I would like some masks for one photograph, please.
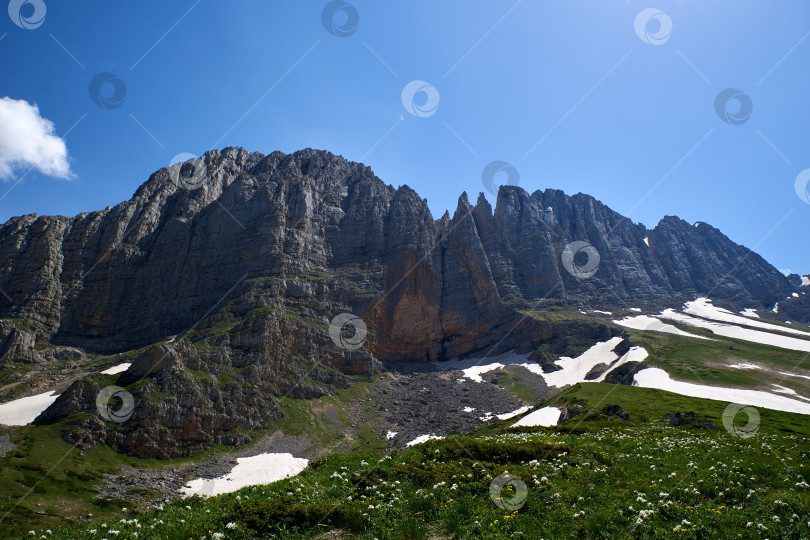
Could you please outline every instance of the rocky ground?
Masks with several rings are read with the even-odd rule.
[[[510,366],[483,374],[484,382],[477,382],[464,377],[461,371],[443,371],[435,364],[422,362],[390,363],[388,381],[377,389],[377,405],[381,426],[388,432],[397,432],[389,440],[396,445],[402,445],[422,435],[445,436],[469,431],[485,423],[482,417],[512,412],[527,403],[505,388],[506,378],[516,377],[540,399],[550,393],[542,378],[519,366]]]
[[[509,366],[483,374],[484,382],[476,382],[464,377],[461,371],[440,369],[436,364],[425,362],[402,362],[386,365],[387,372],[374,388],[373,396],[350,405],[349,412],[352,419],[347,437],[351,440],[353,432],[360,429],[369,419],[373,420],[380,440],[386,440],[392,447],[400,447],[422,435],[444,436],[468,432],[483,424],[497,419],[494,415],[511,412],[527,404],[507,389],[508,382],[516,380],[541,400],[553,393],[538,376],[519,366]],[[144,507],[181,498],[179,490],[193,478],[216,478],[227,474],[237,463],[237,459],[265,453],[289,453],[297,457],[316,458],[328,453],[327,449],[318,448],[307,435],[289,436],[278,430],[254,443],[228,453],[215,455],[198,462],[152,469],[121,467],[116,474],[107,474],[98,488],[100,499]],[[397,432],[394,437],[386,437],[389,431]],[[3,450],[3,439],[0,439],[0,454]],[[319,411],[328,417],[330,410]]]
[[[14,445],[8,435],[2,435],[0,438],[0,458],[5,456],[16,449],[16,445]]]

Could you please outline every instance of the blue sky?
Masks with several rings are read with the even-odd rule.
[[[455,209],[460,192],[483,192],[481,170],[494,159],[510,163],[519,173],[519,184],[527,190],[554,188],[591,194],[619,212],[652,228],[664,214],[710,223],[779,267],[810,273],[810,254],[800,233],[810,229],[810,206],[798,197],[793,185],[800,172],[810,167],[810,101],[807,94],[810,53],[810,4],[802,1],[663,1],[651,4],[637,0],[571,1],[508,0],[387,2],[354,0],[332,19],[339,30],[354,9],[360,22],[343,37],[329,32],[321,20],[326,1],[281,1],[64,2],[37,0],[47,7],[40,25],[33,1],[12,0],[12,13],[21,3],[23,29],[9,17],[0,17],[0,96],[35,104],[65,141],[72,179],[45,175],[22,164],[0,183],[0,220],[27,213],[72,215],[125,201],[148,176],[178,154],[236,145],[265,153],[319,147],[369,165],[386,184],[407,184],[427,199],[435,217]],[[88,87],[98,73],[112,73],[127,89],[120,107],[104,109],[91,100]],[[716,96],[728,88],[740,89],[754,106],[748,119],[735,124],[722,121],[715,108]],[[402,91],[414,79],[430,84],[439,106],[416,116],[403,106]],[[637,34],[633,22],[651,6],[660,12]],[[406,102],[424,109],[425,92]],[[732,99],[724,110],[734,117],[740,102]]]

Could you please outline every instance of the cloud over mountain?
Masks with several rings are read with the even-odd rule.
[[[2,97],[0,101],[0,179],[10,178],[17,169],[36,169],[43,174],[61,178],[70,178],[72,175],[68,161],[68,153],[64,140],[55,135],[55,127],[53,122],[41,116],[38,107],[25,101]]]

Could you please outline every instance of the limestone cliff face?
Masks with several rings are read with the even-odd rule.
[[[499,308],[505,299],[561,298],[568,301],[618,305],[705,294],[754,307],[771,307],[796,288],[761,257],[734,243],[706,223],[694,227],[674,217],[667,217],[653,230],[645,230],[585,194],[568,196],[554,189],[529,194],[517,187],[501,188],[494,212],[482,196],[474,207],[463,194],[453,217],[434,221],[425,201],[406,185],[396,190],[377,179],[369,168],[322,151],[306,150],[287,155],[277,152],[264,156],[237,148],[205,153],[202,188],[190,191],[176,183],[178,166],[158,171],[128,201],[108,209],[69,218],[31,215],[13,218],[0,227],[0,289],[0,317],[23,319],[51,342],[80,346],[93,351],[122,350],[157,341],[188,329],[241,281],[270,276],[286,280],[282,294],[339,304],[370,320],[379,356],[445,358],[477,345],[469,335],[499,324]],[[578,279],[563,268],[560,257],[565,246],[576,239],[591,243],[601,256],[597,272],[589,279]],[[324,272],[342,271],[346,279],[337,284],[303,283],[314,268]],[[179,174],[198,175],[189,162]],[[458,338],[468,345],[449,345]]]
[[[426,203],[411,188],[386,186],[368,167],[311,148],[288,155],[276,152],[267,156],[235,148],[207,152],[202,159],[158,171],[127,201],[108,209],[68,218],[31,215],[11,218],[0,229],[0,369],[62,358],[78,366],[90,355],[121,353],[115,361],[133,362],[125,374],[75,381],[37,422],[70,421],[70,442],[104,442],[130,454],[163,458],[191,454],[214,443],[237,444],[246,440],[245,431],[263,426],[279,414],[277,397],[313,398],[350,383],[350,377],[378,372],[381,361],[428,359],[437,361],[463,355],[497,354],[514,348],[547,365],[555,355],[611,337],[620,331],[595,323],[553,324],[522,315],[521,310],[550,300],[576,307],[650,307],[707,295],[746,307],[770,308],[798,287],[757,255],[734,243],[707,224],[692,225],[668,216],[653,231],[635,224],[585,194],[570,196],[553,189],[530,194],[517,187],[501,187],[494,210],[482,195],[473,206],[463,193],[453,214],[434,219]],[[94,416],[99,388],[114,383],[126,388],[136,400],[133,416],[119,427]],[[356,352],[337,349],[326,330],[330,319],[346,311],[361,317],[369,329],[366,346]],[[574,240],[590,243],[598,254],[599,265],[588,279],[574,276],[563,264],[563,249]],[[182,187],[199,180],[199,190]]]

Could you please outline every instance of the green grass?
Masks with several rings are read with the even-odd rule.
[[[186,337],[191,341],[196,342],[205,338],[218,338],[231,333],[233,328],[238,325],[241,321],[231,317],[216,322],[204,328],[200,328],[190,331]]]
[[[665,414],[679,412],[694,412],[712,421],[722,430],[722,414],[729,403],[718,401],[688,397],[661,390],[603,383],[586,382],[577,384],[546,402],[546,405],[565,405],[575,403],[580,403],[593,410],[600,410],[609,405],[618,405],[631,412],[631,423],[658,423]],[[760,413],[760,430],[771,433],[793,433],[797,435],[810,436],[810,423],[806,415],[763,409],[758,409]],[[576,417],[571,422],[576,423]]]
[[[545,301],[545,303],[541,303],[538,308],[536,303],[534,310],[519,309],[515,310],[519,313],[539,321],[554,323],[577,322],[582,322],[590,324],[602,324],[605,322],[592,316],[580,313],[579,311],[559,305],[554,301]]]
[[[538,377],[523,368],[513,368],[509,371],[501,370],[487,373],[488,378],[498,374],[498,385],[510,392],[527,405],[533,405],[537,403],[541,396],[534,388],[525,383],[524,377]]]
[[[306,316],[302,316],[295,313],[287,312],[285,315],[286,318],[292,321],[296,322],[300,324],[305,325],[318,330],[326,330],[328,326],[323,320],[314,317]]]
[[[93,529],[106,536],[111,529],[128,538],[135,531],[142,538],[218,538],[316,538],[329,531],[343,531],[359,539],[498,538],[604,539],[613,538],[808,538],[810,507],[810,442],[805,431],[782,431],[795,425],[798,416],[762,410],[762,429],[752,438],[740,439],[723,430],[709,431],[671,426],[659,420],[662,413],[690,409],[715,419],[725,405],[641,388],[618,387],[603,400],[608,384],[584,383],[566,391],[551,402],[576,402],[587,407],[618,404],[630,412],[632,421],[592,421],[575,418],[558,428],[538,428],[505,433],[503,427],[513,420],[464,436],[455,436],[380,456],[362,453],[337,454],[315,461],[298,477],[209,499],[192,498],[113,522],[101,521],[54,530],[54,539],[84,537]],[[492,483],[504,473],[518,478],[527,486],[525,501],[505,509],[495,504],[518,494],[510,487],[491,495]]]
[[[31,324],[27,320],[20,318],[10,318],[6,319],[0,319],[1,320],[12,324],[20,330],[27,331],[31,330]]]
[[[128,464],[143,467],[153,467],[159,464],[156,460],[137,459],[116,453],[106,446],[83,452],[62,440],[59,429],[54,426],[33,426],[21,431],[12,432],[12,437],[18,448],[0,461],[0,517],[4,516],[0,528],[10,534],[14,531],[20,532],[34,524],[44,529],[75,519],[71,517],[92,513],[100,517],[119,515],[120,505],[109,506],[98,502],[94,484],[101,480],[103,474],[113,472],[119,465]]]
[[[306,436],[315,447],[337,451],[361,451],[369,453],[380,453],[387,445],[379,439],[374,426],[373,391],[373,383],[365,382],[358,382],[346,389],[339,390],[335,395],[330,395],[308,401],[303,401],[290,398],[280,398],[285,416],[273,426],[272,430],[280,429],[286,436]],[[365,421],[361,423],[357,411],[361,410]],[[357,422],[354,431],[349,429],[353,420]]]
[[[810,492],[802,483],[810,480],[810,424],[805,416],[760,409],[761,425],[754,439],[737,439],[723,430],[721,417],[726,403],[685,397],[658,390],[598,383],[580,383],[545,403],[581,407],[591,411],[552,429],[506,430],[512,420],[389,455],[375,423],[374,382],[362,382],[314,400],[279,399],[284,415],[268,429],[249,433],[253,440],[275,432],[306,438],[318,455],[327,455],[296,478],[206,500],[195,498],[141,514],[121,509],[135,507],[135,501],[100,501],[94,488],[103,476],[121,465],[150,468],[199,461],[225,449],[220,447],[188,459],[163,462],[125,457],[104,446],[81,453],[60,439],[57,426],[38,426],[10,431],[20,449],[0,460],[0,516],[10,513],[0,526],[10,536],[52,528],[55,538],[85,537],[94,528],[100,536],[128,538],[137,531],[140,538],[210,538],[217,531],[229,538],[314,538],[327,531],[342,530],[362,539],[445,538],[809,538]],[[807,383],[791,378],[788,383],[769,372],[727,369],[729,364],[749,361],[773,370],[788,371],[803,360],[805,354],[716,336],[707,330],[687,328],[717,341],[705,341],[650,332],[628,331],[632,341],[650,352],[646,364],[663,368],[676,379],[714,385],[755,388],[772,381],[802,391]],[[522,479],[530,489],[526,503],[515,513],[498,508],[488,494],[492,479],[506,471]],[[550,323],[593,323],[598,320],[547,301],[541,312],[520,312]],[[715,423],[717,432],[670,426],[660,420],[665,413],[694,412]],[[538,397],[517,373],[504,372],[499,383],[526,403],[536,403]],[[218,337],[231,332],[237,321],[227,318],[202,331],[198,338]],[[596,414],[606,405],[618,405],[630,412],[631,421],[608,420]],[[287,319],[322,330],[326,323],[302,313],[287,313]],[[93,366],[122,362],[140,350],[111,357],[97,357]],[[219,386],[233,384],[238,374],[230,371],[215,375]],[[211,385],[215,378],[206,372],[191,373]],[[155,392],[146,399],[161,401],[165,396]],[[78,523],[86,516],[93,513],[92,524]],[[254,312],[250,315],[267,316],[273,311]],[[134,489],[126,497],[138,498]]]
[[[686,331],[709,337],[714,341],[702,340],[654,332],[630,331],[630,341],[645,348],[650,355],[644,363],[666,370],[674,379],[705,384],[739,387],[771,389],[766,383],[770,382],[789,386],[800,392],[804,388],[810,393],[810,386],[806,379],[784,376],[777,372],[789,372],[796,368],[806,370],[810,367],[810,360],[805,353],[715,335],[706,330],[688,327]],[[765,368],[761,370],[732,369],[727,366],[742,362],[752,363]]]

